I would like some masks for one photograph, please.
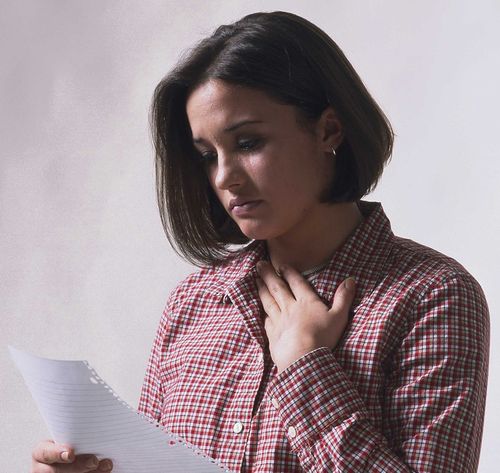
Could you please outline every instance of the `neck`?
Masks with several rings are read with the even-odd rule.
[[[271,262],[275,268],[279,268],[282,264],[286,264],[301,272],[305,271],[319,265],[327,263],[335,252],[361,223],[363,218],[356,203],[343,203],[339,204],[327,204],[308,219],[308,224],[277,238],[267,240],[267,248]]]

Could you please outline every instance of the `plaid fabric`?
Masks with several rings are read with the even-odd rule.
[[[224,463],[230,470],[249,472],[471,472],[477,469],[482,433],[487,380],[489,341],[489,314],[482,290],[470,274],[456,261],[422,245],[394,236],[380,203],[359,202],[365,220],[334,255],[328,266],[309,280],[319,296],[330,305],[336,288],[347,276],[354,276],[358,285],[349,327],[334,351],[323,347],[306,354],[278,376],[269,353],[263,323],[263,313],[255,282],[255,264],[266,255],[263,242],[253,242],[234,259],[219,267],[205,268],[184,280],[171,294],[161,320],[151,354],[139,404],[140,411]]]

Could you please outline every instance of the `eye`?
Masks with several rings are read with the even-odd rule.
[[[203,164],[207,164],[211,162],[215,159],[216,159],[216,153],[209,151],[198,151],[197,154],[199,162]]]
[[[252,138],[254,139],[243,139],[238,141],[238,148],[244,151],[248,151],[256,149],[260,144],[261,143],[260,139],[256,138]]]

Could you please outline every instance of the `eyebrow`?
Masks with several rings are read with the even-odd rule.
[[[245,119],[230,125],[230,126],[223,129],[223,132],[226,133],[232,132],[241,127],[246,125],[253,124],[259,124],[264,122],[261,120],[255,120]],[[193,143],[195,143],[195,144],[204,142],[204,138],[195,138],[197,139],[193,139]]]

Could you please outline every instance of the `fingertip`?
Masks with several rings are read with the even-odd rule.
[[[261,260],[257,262],[256,267],[257,273],[260,274],[263,270],[264,269],[267,262],[265,260]]]
[[[61,459],[62,457],[63,453],[66,458],[67,456],[67,461],[71,462],[75,460],[76,457],[75,454],[73,446],[64,443],[59,445],[61,450]]]
[[[60,453],[60,457],[62,461],[66,463],[70,463],[74,461],[75,457],[73,452],[70,450],[65,450]]]
[[[103,459],[105,460],[101,460],[99,463],[98,471],[107,472],[111,471],[113,468],[113,464],[111,460],[109,459]]]
[[[343,284],[344,288],[351,292],[352,291],[354,291],[356,284],[355,278],[351,276],[346,279]]]
[[[99,462],[98,458],[94,455],[89,455],[88,457],[84,457],[84,466],[88,469],[94,470],[99,467]]]

